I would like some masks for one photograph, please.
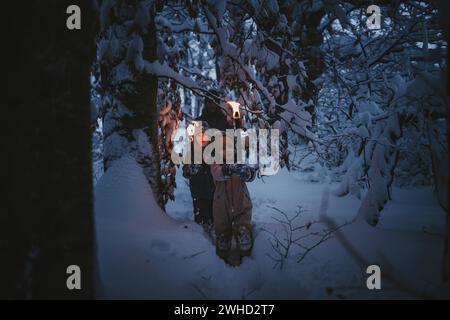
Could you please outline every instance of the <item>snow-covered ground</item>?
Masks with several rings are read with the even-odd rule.
[[[374,228],[359,220],[342,227],[342,233],[368,262],[381,265],[382,290],[367,290],[365,267],[357,264],[335,236],[312,250],[300,263],[296,262],[296,248],[291,249],[291,256],[285,262],[282,269],[274,267],[274,261],[268,256],[274,256],[274,250],[271,245],[269,232],[277,232],[281,239],[281,224],[273,220],[282,218],[272,207],[278,208],[291,217],[299,206],[305,211],[297,222],[301,224],[318,220],[324,190],[336,187],[323,183],[310,183],[303,174],[283,170],[273,176],[258,180],[248,185],[253,203],[253,218],[255,229],[255,244],[252,256],[244,259],[240,267],[231,267],[217,257],[212,242],[192,220],[192,203],[187,184],[178,170],[176,200],[167,205],[167,216],[156,206],[149,187],[140,169],[133,159],[125,157],[115,163],[101,178],[96,186],[95,201],[99,280],[99,298],[218,299],[381,298],[412,298],[411,294],[403,292],[382,278],[384,269],[412,287],[418,292],[434,293],[440,282],[443,239],[444,214],[438,205],[431,188],[426,187],[403,189],[393,188],[393,199],[382,212],[380,224]],[[330,195],[327,216],[339,224],[354,220],[360,201],[352,196],[339,198]],[[317,224],[310,228],[319,231],[327,227]]]

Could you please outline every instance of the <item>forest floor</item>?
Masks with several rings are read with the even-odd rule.
[[[229,266],[215,255],[215,249],[210,239],[204,234],[203,229],[192,221],[192,202],[187,183],[178,169],[176,199],[167,205],[165,214],[157,206],[141,170],[132,158],[121,158],[101,178],[96,185],[95,198],[99,283],[98,298],[209,299],[301,299],[416,298],[439,293],[443,244],[444,212],[439,208],[431,187],[393,188],[392,199],[381,213],[380,223],[374,228],[362,220],[354,219],[361,201],[353,196],[341,197],[330,196],[326,215],[338,225],[349,222],[339,230],[366,262],[381,266],[381,290],[368,290],[366,286],[366,266],[357,263],[335,234],[309,252],[301,261],[297,262],[304,249],[293,244],[281,267],[275,264],[276,252],[272,246],[274,235],[283,242],[282,218],[281,210],[289,218],[293,217],[300,206],[303,213],[291,223],[296,227],[320,220],[320,209],[325,189],[333,190],[337,185],[310,182],[304,174],[283,169],[275,175],[254,181],[248,185],[253,204],[253,218],[255,234],[254,249],[251,256],[244,259],[239,267]],[[316,223],[309,228],[294,232],[294,236],[300,237],[309,233],[320,233],[327,230],[327,225]],[[411,289],[405,290],[388,280],[390,275]],[[313,245],[321,237],[312,235],[305,237],[312,240],[304,245]]]

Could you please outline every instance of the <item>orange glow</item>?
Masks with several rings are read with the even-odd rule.
[[[188,126],[186,129],[187,130],[187,134],[190,136],[194,136],[196,129],[196,127],[199,127],[200,125],[199,121],[192,121]]]
[[[232,118],[236,120],[241,118],[240,111],[240,104],[238,102],[232,101],[226,101],[226,103],[230,105],[232,109]]]
[[[189,124],[186,130],[187,130],[187,134],[190,136],[193,136],[195,131],[195,128],[193,124]]]
[[[204,146],[209,142],[209,138],[207,134],[205,133],[199,133],[195,135],[196,143],[197,141],[198,145]]]

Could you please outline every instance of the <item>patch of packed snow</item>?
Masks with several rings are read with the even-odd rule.
[[[95,200],[99,279],[101,289],[98,293],[99,298],[222,299],[377,298],[410,297],[382,279],[382,290],[367,290],[365,268],[357,264],[336,238],[332,238],[311,251],[309,255],[298,264],[295,259],[288,259],[282,269],[274,268],[273,260],[269,256],[273,251],[269,241],[269,234],[262,230],[276,230],[280,224],[272,219],[277,213],[270,207],[275,207],[292,216],[299,205],[306,211],[302,217],[303,222],[319,219],[319,210],[324,189],[331,187],[323,183],[312,183],[305,180],[302,173],[280,170],[277,174],[248,184],[253,203],[253,218],[255,234],[255,244],[252,256],[244,259],[240,267],[229,266],[216,256],[214,246],[202,229],[192,221],[192,202],[187,185],[178,168],[177,179],[176,200],[166,206],[167,215],[161,211],[156,204],[141,169],[132,158],[125,157],[115,162],[96,184]],[[378,226],[372,227],[363,221],[358,220],[342,228],[343,233],[353,244],[356,250],[372,263],[381,265],[382,274],[385,267],[384,257],[399,275],[420,291],[431,290],[439,285],[443,239],[438,235],[443,232],[444,214],[437,204],[431,188],[416,187],[407,189],[393,189],[393,200],[387,204]],[[332,196],[329,200],[328,216],[338,224],[353,220],[361,201],[352,196],[342,197]]]

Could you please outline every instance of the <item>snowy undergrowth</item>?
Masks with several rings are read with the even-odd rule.
[[[99,280],[101,289],[98,294],[99,298],[161,298],[195,299],[326,298],[373,298],[410,297],[387,282],[382,282],[383,289],[379,291],[368,291],[365,286],[365,268],[355,263],[347,252],[334,237],[316,248],[299,264],[294,257],[287,260],[282,269],[273,268],[274,262],[268,255],[274,252],[269,241],[270,235],[262,230],[277,231],[281,226],[271,218],[278,215],[271,207],[275,207],[290,215],[294,214],[299,204],[305,211],[301,218],[303,223],[319,219],[319,209],[324,188],[334,188],[321,183],[306,182],[302,174],[281,170],[277,175],[258,180],[248,185],[253,203],[253,219],[255,227],[255,246],[252,256],[244,259],[241,267],[232,267],[227,265],[215,255],[214,246],[199,227],[192,220],[192,204],[188,188],[179,171],[177,177],[176,201],[167,205],[167,216],[157,207],[141,169],[132,158],[124,157],[116,162],[102,177],[96,186],[95,200]],[[437,204],[431,188],[394,189],[392,201],[386,206],[382,219],[377,227],[371,227],[363,221],[357,221],[343,228],[343,233],[368,261],[384,266],[383,256],[402,279],[412,283],[418,291],[429,291],[438,286],[439,282],[443,239],[438,235],[442,232],[444,216]],[[331,197],[327,214],[338,224],[354,219],[360,200],[350,196],[341,198]]]

